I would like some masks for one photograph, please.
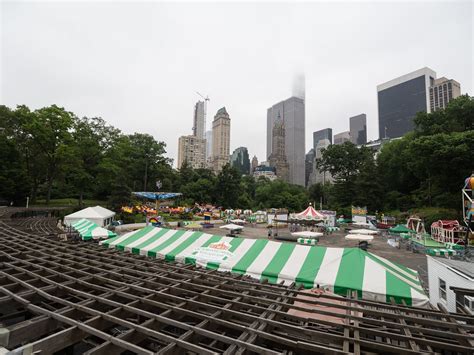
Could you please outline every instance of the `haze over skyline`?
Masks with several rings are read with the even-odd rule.
[[[167,143],[167,154],[176,164],[178,137],[192,133],[194,103],[200,99],[196,91],[211,97],[207,109],[207,130],[211,127],[213,118],[218,109],[225,106],[231,118],[231,152],[240,145],[248,148],[250,156],[257,155],[259,161],[266,160],[266,110],[274,104],[291,96],[294,76],[304,71],[306,84],[306,152],[312,147],[312,131],[330,127],[335,134],[349,129],[349,117],[366,112],[369,141],[378,137],[376,85],[426,66],[436,71],[437,75],[457,80],[461,85],[461,91],[472,95],[473,75],[473,6],[471,1],[457,2],[382,3],[300,3],[296,4],[252,3],[179,3],[43,2],[1,2],[1,80],[0,103],[9,106],[25,104],[34,109],[53,104],[62,106],[80,116],[98,116],[127,133],[139,132],[148,133]]]

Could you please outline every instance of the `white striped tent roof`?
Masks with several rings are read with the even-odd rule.
[[[257,279],[266,279],[271,283],[283,282],[287,284],[294,282],[301,284],[306,288],[322,287],[341,295],[346,295],[348,290],[356,290],[360,298],[388,302],[393,298],[398,303],[405,302],[409,305],[423,306],[428,303],[428,299],[424,293],[416,271],[357,248],[332,248],[285,243],[261,239],[234,238],[207,234],[208,233],[158,228],[150,226],[138,231],[100,242],[105,246],[165,260],[193,264],[210,269],[248,275]],[[230,256],[220,261],[212,261],[196,257],[196,250],[216,243],[229,246]]]
[[[104,228],[100,227],[96,224],[86,219],[82,219],[72,224],[72,227],[77,230],[80,235],[82,240],[101,239],[116,237],[115,233]]]

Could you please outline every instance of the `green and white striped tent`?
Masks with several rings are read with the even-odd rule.
[[[426,254],[434,256],[451,256],[456,255],[456,250],[451,249],[437,248],[427,248],[426,250]]]
[[[312,238],[297,238],[297,243],[305,245],[316,245],[318,241],[316,239]]]
[[[86,219],[82,219],[72,224],[72,227],[77,230],[80,235],[82,240],[101,239],[116,237],[116,234],[104,228],[100,227],[96,224]]]
[[[266,279],[271,283],[283,282],[287,284],[294,282],[301,284],[306,288],[322,287],[341,295],[346,295],[348,290],[356,290],[360,298],[388,302],[392,297],[398,303],[405,302],[409,305],[424,306],[429,301],[422,289],[417,272],[383,258],[357,248],[332,248],[285,243],[260,239],[234,238],[207,234],[207,233],[150,227],[101,242],[104,246],[156,258],[196,265],[207,268],[248,275],[257,279]]]

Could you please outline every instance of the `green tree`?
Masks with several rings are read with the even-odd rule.
[[[306,189],[297,185],[292,185],[280,180],[270,181],[266,179],[258,179],[255,195],[255,204],[256,208],[288,208],[292,212],[300,211],[306,207],[308,203],[308,197]]]
[[[21,151],[21,144],[15,135],[14,120],[14,112],[5,106],[0,106],[0,194],[0,199],[4,199],[8,202],[12,201],[16,204],[24,201],[28,193],[28,180],[23,162]]]
[[[53,184],[60,175],[64,172],[63,166],[72,146],[72,139],[71,132],[74,123],[75,117],[71,112],[68,112],[63,108],[54,105],[39,109],[31,113],[24,109],[20,108],[25,114],[23,117],[22,130],[27,139],[27,143],[30,148],[28,162],[36,161],[43,162],[45,168],[46,202],[48,204],[51,198],[51,193]]]
[[[439,134],[443,133],[462,132],[474,130],[474,98],[470,97],[467,95],[463,95],[450,102],[445,109],[435,111],[431,113],[419,112],[414,119],[416,136],[422,136]]]
[[[240,187],[241,177],[239,171],[227,164],[222,168],[222,171],[218,174],[215,188],[216,202],[221,206],[225,208],[234,208],[236,207],[240,192]]]
[[[365,191],[360,191],[372,185],[370,179],[376,177],[368,175],[376,172],[373,154],[370,148],[364,147],[359,148],[350,142],[345,142],[344,144],[338,145],[332,145],[322,151],[322,157],[316,161],[318,168],[324,171],[330,172],[334,179],[334,186],[331,190],[331,196],[330,198],[333,202],[332,207],[337,209],[350,207],[354,203],[365,203],[367,200]],[[363,169],[367,170],[364,175],[360,175]],[[360,198],[356,197],[360,194]]]

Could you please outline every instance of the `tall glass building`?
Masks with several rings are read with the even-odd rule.
[[[305,103],[304,99],[296,97],[291,97],[288,99],[280,102],[274,105],[267,110],[267,159],[272,153],[272,133],[274,124],[279,114],[285,126],[285,148],[288,164],[289,162],[289,182],[297,185],[305,186]]]
[[[400,137],[414,129],[413,119],[418,112],[430,112],[429,88],[433,83],[436,78],[436,72],[426,67],[377,86],[378,104],[379,139]]]
[[[193,135],[201,139],[205,139],[206,124],[205,103],[204,101],[199,101],[195,104],[194,108],[193,123]]]
[[[250,173],[250,161],[248,151],[246,147],[237,147],[233,152],[230,158],[230,162],[232,166],[236,168],[243,175],[249,175]]]
[[[353,144],[360,145],[367,143],[367,133],[366,118],[366,114],[359,114],[361,115],[354,116],[349,118],[350,124],[350,140]]]
[[[313,148],[316,152],[316,149],[318,145],[319,142],[323,140],[328,140],[331,145],[333,141],[332,138],[332,130],[331,128],[327,128],[317,131],[313,132]]]

